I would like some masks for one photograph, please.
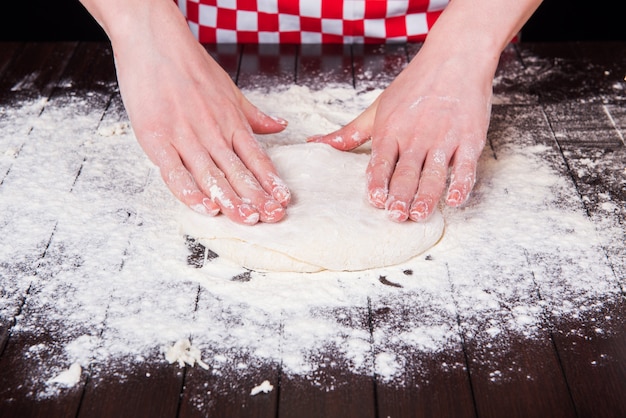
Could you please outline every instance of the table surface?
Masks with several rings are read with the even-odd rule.
[[[0,313],[0,417],[193,417],[197,416],[398,417],[434,416],[439,417],[626,417],[626,329],[625,325],[626,251],[626,43],[520,43],[509,46],[503,54],[494,87],[495,96],[488,148],[498,151],[498,138],[509,124],[529,131],[532,143],[521,139],[507,147],[543,144],[548,162],[562,168],[562,176],[571,186],[570,197],[578,201],[600,236],[609,227],[620,232],[615,239],[602,243],[598,264],[589,270],[606,272],[616,296],[600,302],[601,308],[582,317],[554,318],[543,304],[544,324],[532,339],[513,337],[503,351],[493,352],[464,327],[463,311],[455,312],[460,344],[435,353],[405,353],[404,384],[387,384],[374,374],[356,374],[331,362],[313,378],[283,374],[279,364],[262,364],[247,374],[229,374],[211,378],[204,369],[158,362],[129,371],[121,381],[113,369],[101,364],[85,369],[78,384],[51,397],[33,397],[33,388],[25,383],[39,365],[59,355],[55,350],[39,353],[37,359],[24,355],[31,347],[63,338],[63,331],[46,320],[46,313],[37,311],[37,298],[55,297],[38,290],[37,269],[56,262],[58,273],[71,268],[71,262],[53,257],[54,229],[38,239],[22,264],[8,258],[9,250],[0,251],[0,293],[3,303]],[[302,46],[206,45],[240,87],[298,84],[316,88],[332,82],[363,89],[385,86],[419,49],[420,44],[375,46]],[[121,109],[110,47],[103,43],[1,43],[0,48],[0,123],[7,110],[28,99],[47,98],[47,106],[62,106],[63,99],[89,90],[95,105],[104,110],[94,123],[106,116],[107,109]],[[399,330],[407,323],[419,325],[421,315],[429,315],[407,301],[404,306],[363,306],[353,325],[374,336],[378,324],[396,322]],[[567,269],[529,256],[518,272],[484,271],[486,281],[490,275],[532,276],[538,269],[557,280],[567,280]],[[23,157],[21,153],[5,153],[0,174],[0,197],[11,184],[11,168]],[[250,388],[268,378],[276,388],[271,393],[250,397]],[[203,248],[191,243],[190,263],[207,263]],[[11,218],[6,213],[0,217],[3,240],[10,245]],[[515,369],[506,379],[494,379],[493,369]],[[30,285],[14,289],[11,284],[30,274]],[[463,365],[452,370],[443,370],[442,363]],[[448,266],[449,271],[462,272],[464,266]],[[3,212],[12,206],[4,200]],[[38,332],[22,332],[25,326]],[[9,144],[0,144],[4,153]]]

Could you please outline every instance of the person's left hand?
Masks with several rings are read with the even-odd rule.
[[[494,66],[474,64],[475,57],[448,57],[445,52],[428,53],[423,47],[419,54],[364,112],[346,126],[333,133],[309,138],[309,142],[323,142],[341,150],[351,150],[372,138],[372,155],[367,170],[367,191],[369,200],[376,208],[385,208],[390,219],[399,223],[407,220],[424,221],[430,216],[444,193],[449,175],[450,179],[445,201],[449,206],[458,206],[466,201],[475,183],[478,159],[485,144],[490,115]]]

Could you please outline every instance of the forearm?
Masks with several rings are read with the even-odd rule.
[[[174,26],[186,26],[186,22],[173,0],[79,0],[82,4],[101,26],[113,44],[125,43],[134,38],[133,34],[142,33],[148,33],[157,34],[165,29]]]
[[[542,0],[452,0],[430,31],[425,46],[433,43],[440,52],[450,55],[466,53],[470,51],[474,54],[478,54],[481,59],[497,60],[505,47],[519,32],[523,26],[540,4]]]

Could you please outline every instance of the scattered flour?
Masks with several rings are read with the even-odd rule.
[[[272,391],[273,387],[268,380],[265,380],[259,385],[255,387],[251,390],[250,395],[253,396],[257,395],[261,393],[268,393]]]
[[[117,135],[123,135],[130,132],[131,128],[129,122],[125,121],[120,122],[102,125],[98,129],[98,134],[105,137]]]
[[[190,341],[187,339],[183,339],[178,341],[172,346],[165,351],[165,359],[171,364],[177,362],[181,368],[186,365],[193,366],[197,364],[201,367],[208,370],[210,367],[201,360],[201,353],[199,349],[192,347]]]
[[[535,142],[525,128],[513,126],[495,133],[494,149],[486,149],[482,156],[478,182],[470,202],[461,209],[443,209],[447,229],[442,241],[420,258],[400,266],[365,272],[296,274],[253,272],[232,264],[180,237],[176,216],[180,208],[128,130],[116,129],[126,122],[121,102],[107,109],[108,98],[85,101],[77,97],[17,104],[0,108],[0,296],[0,316],[7,321],[19,314],[11,331],[13,339],[28,334],[33,345],[25,348],[25,387],[45,397],[47,384],[75,383],[83,370],[106,370],[112,366],[163,362],[163,345],[167,362],[205,367],[214,376],[240,375],[264,365],[280,365],[281,372],[315,379],[329,362],[354,373],[374,374],[383,381],[401,381],[406,364],[433,354],[458,350],[462,342],[472,341],[505,356],[509,338],[532,338],[560,320],[600,317],[604,303],[621,298],[614,274],[603,251],[604,244],[623,237],[623,230],[610,223],[595,226],[587,215],[569,179],[549,162],[550,148]],[[270,94],[250,90],[248,97],[263,110],[291,121],[287,131],[260,139],[266,147],[277,146],[335,129],[350,120],[380,93],[333,86],[318,92],[295,86]],[[447,370],[463,364],[441,363]],[[508,372],[498,368],[494,378]],[[598,321],[599,330],[610,319]],[[257,390],[271,388],[264,383]]]
[[[48,380],[48,384],[55,384],[64,387],[72,387],[77,384],[80,380],[82,372],[82,369],[79,363],[73,363],[68,369],[60,373],[54,377]]]

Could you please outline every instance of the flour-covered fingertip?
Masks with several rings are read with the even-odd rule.
[[[455,207],[460,205],[466,200],[463,196],[463,195],[459,190],[453,189],[451,190],[450,190],[446,199],[446,202],[448,206]]]
[[[247,225],[253,225],[259,222],[260,218],[260,214],[258,212],[255,207],[249,204],[243,204],[239,206],[238,211],[242,222]]]
[[[368,194],[368,201],[375,207],[381,209],[385,207],[386,202],[388,194],[386,190],[379,188],[371,190]]]

